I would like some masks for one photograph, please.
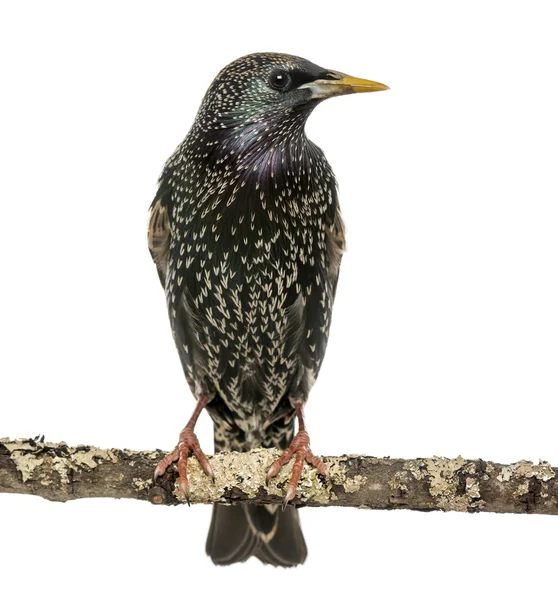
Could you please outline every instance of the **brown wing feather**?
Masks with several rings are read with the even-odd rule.
[[[331,226],[326,230],[327,250],[329,258],[328,265],[328,275],[333,285],[333,295],[335,298],[335,294],[342,256],[346,250],[345,231],[345,227],[340,210],[339,205],[337,205],[334,220]]]
[[[157,200],[152,204],[148,227],[148,246],[152,257],[156,265],[160,280],[163,287],[165,286],[169,257],[171,238],[171,231],[167,207],[163,205],[161,200]]]

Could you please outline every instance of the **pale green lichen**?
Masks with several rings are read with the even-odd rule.
[[[476,471],[476,466],[474,462],[467,462],[460,456],[455,459],[437,458],[407,461],[404,466],[416,480],[427,480],[429,485],[429,493],[436,501],[437,506],[444,510],[465,511],[484,507],[485,503],[481,498],[479,475],[485,482],[496,470],[493,465],[488,464],[484,473],[471,477]],[[557,476],[549,463],[541,461],[537,466],[529,461],[520,461],[517,463],[501,467],[496,477],[499,482],[506,483],[517,480],[517,484],[513,492],[514,497],[519,497],[529,493],[529,478],[535,478],[541,482],[541,497],[548,497],[549,491],[547,482]],[[388,485],[393,489],[401,489],[401,485],[404,475],[398,471]],[[465,488],[464,493],[458,492],[460,479],[465,474]]]
[[[540,461],[538,465],[536,465],[530,461],[523,460],[508,466],[504,466],[497,478],[500,482],[510,481],[511,478],[518,477],[535,478],[541,481],[546,482],[551,479],[555,478],[556,474],[548,462],[544,461]]]
[[[466,493],[469,497],[473,499],[481,497],[480,490],[480,486],[478,481],[470,477],[466,477]]]
[[[133,484],[135,488],[139,491],[141,491],[149,489],[153,486],[153,481],[150,479],[133,478]]]
[[[497,478],[500,482],[506,482],[510,481],[514,471],[513,470],[513,466],[504,466],[501,471]]]
[[[486,504],[481,498],[479,483],[474,477],[465,477],[465,492],[457,492],[460,484],[459,474],[472,475],[476,473],[476,466],[474,462],[466,461],[460,456],[453,459],[437,457],[427,459],[407,461],[404,466],[416,480],[427,480],[429,485],[429,493],[436,501],[437,507],[443,510],[449,510],[465,512],[471,509],[481,508]],[[391,488],[395,485],[397,481],[392,481]]]
[[[35,469],[43,464],[45,458],[39,458],[28,452],[37,449],[27,440],[10,440],[7,438],[1,438],[0,441],[8,450],[11,458],[22,475],[23,483],[31,479]]]
[[[517,485],[517,488],[513,491],[513,495],[514,497],[518,497],[526,494],[529,493],[529,484],[527,481],[523,481]]]
[[[547,482],[556,477],[556,474],[548,462],[540,460],[538,466],[530,461],[522,460],[511,465],[503,466],[498,475],[497,480],[504,483],[517,480],[517,485],[513,492],[513,497],[519,497],[529,493],[529,480],[533,478],[541,482],[540,496],[546,499],[549,495],[549,487]]]
[[[52,472],[58,473],[59,481],[66,484],[70,482],[70,471],[78,472],[84,470],[90,471],[104,462],[117,462],[117,458],[112,451],[93,447],[83,448],[68,448],[65,443],[53,444],[40,444],[41,450],[45,448],[54,449],[64,447],[64,456],[43,454],[38,457],[33,453],[37,451],[37,445],[33,445],[27,440],[17,440],[11,441],[2,439],[1,441],[10,452],[10,457],[21,474],[23,482],[34,479],[37,467],[41,467],[38,479],[42,485],[47,486],[53,484]]]
[[[21,472],[23,483],[31,479],[32,479],[35,469],[44,463],[44,459],[35,456],[18,450],[11,451],[10,456],[17,468]]]
[[[237,489],[240,494],[248,498],[255,498],[262,489],[266,489],[268,494],[272,496],[282,497],[292,474],[292,462],[285,465],[277,475],[266,485],[266,475],[270,466],[281,454],[279,450],[258,448],[244,453],[233,452],[215,455],[209,459],[215,478],[214,483],[205,475],[195,457],[188,460],[188,474],[191,502],[223,502],[223,498],[233,489]],[[350,479],[346,474],[347,469],[341,462],[347,458],[338,458],[327,461],[329,477],[325,482],[312,465],[304,464],[296,496],[304,502],[327,504],[336,497],[332,489],[332,485],[341,485],[347,493],[355,493],[365,484],[366,477],[358,475]],[[174,494],[184,503],[185,499],[176,484]]]
[[[215,477],[214,483],[204,474],[195,458],[191,457],[188,462],[188,475],[192,502],[223,502],[223,496],[230,496],[230,490],[237,489],[242,497],[255,498],[262,488],[273,496],[282,497],[292,474],[292,461],[283,467],[267,486],[265,479],[269,467],[281,454],[279,450],[259,448],[245,453],[232,452],[216,455],[209,458]],[[10,457],[21,474],[23,481],[36,480],[45,486],[70,483],[72,472],[89,471],[106,462],[118,463],[118,458],[114,452],[94,447],[71,448],[64,443],[34,443],[30,440],[14,440],[0,439],[10,453]],[[304,464],[296,496],[303,501],[324,504],[337,499],[332,485],[342,486],[346,493],[355,493],[366,483],[366,477],[359,475],[352,478],[347,477],[347,467],[342,463],[352,457],[329,459],[328,466],[330,477],[324,480],[313,466]],[[137,491],[149,490],[152,486],[151,479],[133,478],[131,483]],[[146,454],[153,460],[162,458],[160,451],[153,451]],[[185,500],[177,486],[174,493],[179,500]],[[121,450],[125,457],[133,456],[131,451]],[[121,472],[119,479],[125,478]]]
[[[51,465],[52,469],[58,473],[62,483],[69,483],[69,476],[68,469],[67,460],[60,457],[53,457]]]
[[[102,464],[104,462],[110,462],[115,463],[119,461],[112,451],[91,447],[88,451],[78,450],[72,453],[68,460],[73,468],[86,469],[94,469],[98,464]]]
[[[367,478],[365,476],[357,475],[353,478],[347,478],[343,485],[345,492],[350,493],[354,493],[359,490],[366,481]]]

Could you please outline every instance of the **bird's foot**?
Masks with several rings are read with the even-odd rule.
[[[307,462],[315,467],[322,476],[328,477],[328,468],[320,459],[313,454],[310,448],[310,438],[305,429],[298,432],[289,446],[277,460],[272,464],[267,473],[266,479],[267,485],[273,477],[277,475],[283,466],[289,462],[294,454],[294,461],[291,478],[287,486],[285,497],[283,503],[283,511],[287,505],[296,495],[296,491],[302,472],[305,462]]]
[[[189,455],[193,453],[199,461],[200,465],[207,476],[214,480],[214,475],[207,457],[201,449],[198,439],[192,427],[186,426],[180,433],[178,444],[173,451],[160,461],[155,470],[154,475],[154,479],[164,474],[168,466],[173,462],[177,462],[179,476],[178,481],[179,488],[189,504],[189,485],[187,475],[187,463]]]

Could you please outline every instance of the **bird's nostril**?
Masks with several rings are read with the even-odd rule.
[[[328,72],[325,77],[326,80],[340,80],[341,78],[340,74],[339,74],[335,72]]]

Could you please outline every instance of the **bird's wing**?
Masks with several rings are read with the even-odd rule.
[[[330,217],[326,222],[325,234],[326,244],[324,260],[317,263],[317,269],[309,262],[299,265],[298,272],[298,279],[306,293],[302,302],[298,305],[301,311],[291,310],[292,319],[298,318],[297,322],[291,327],[292,331],[300,332],[301,337],[298,354],[302,364],[307,370],[310,380],[317,378],[325,354],[331,321],[331,316],[339,274],[341,259],[345,249],[345,240],[344,225],[338,205],[334,196],[335,202],[332,208]],[[298,388],[292,391],[291,395],[303,397],[307,395],[310,385],[304,376],[298,383]]]
[[[171,238],[171,232],[168,209],[162,198],[156,198],[151,206],[148,227],[148,247],[156,266],[162,286],[165,287],[166,278],[170,252]]]
[[[167,294],[171,326],[187,382],[194,393],[195,384],[193,366],[193,348],[194,340],[191,334],[192,322],[187,307],[186,296],[182,293],[178,294],[178,302],[170,303],[169,297],[173,297],[167,289],[167,277],[171,256],[171,249],[173,238],[171,220],[170,196],[165,193],[165,188],[161,185],[159,191],[150,208],[148,227],[148,247],[156,266],[160,281]]]
[[[331,282],[333,290],[333,300],[335,297],[337,284],[342,256],[346,249],[345,232],[345,228],[338,202],[336,204],[335,213],[332,222],[326,230],[327,249],[328,257],[328,276]]]

